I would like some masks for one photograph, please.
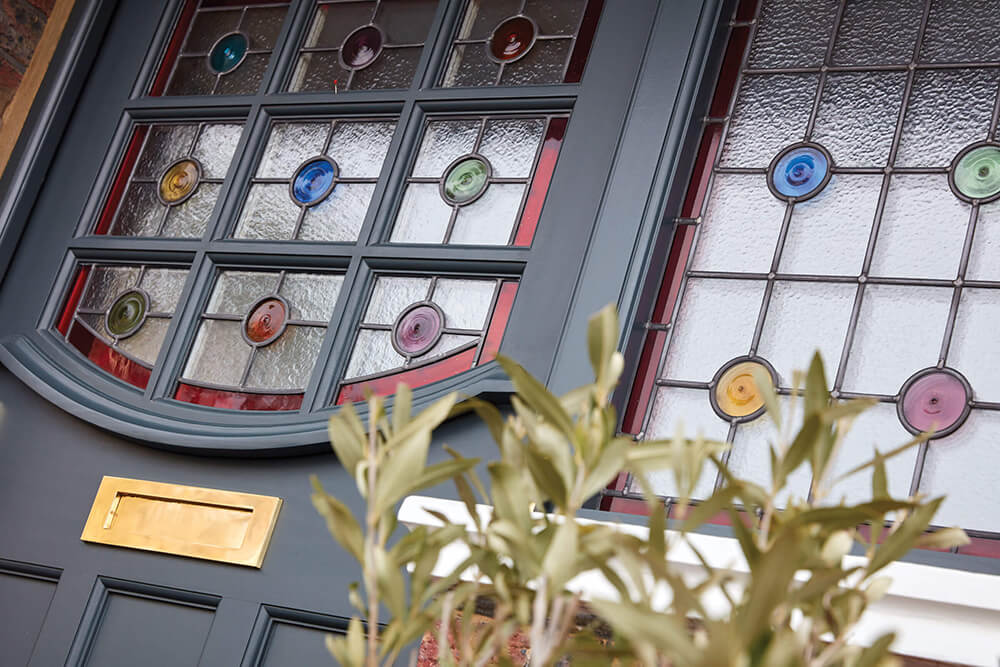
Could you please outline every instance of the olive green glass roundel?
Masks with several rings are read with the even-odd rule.
[[[443,191],[446,200],[454,204],[463,204],[471,201],[478,197],[485,189],[488,184],[489,172],[489,167],[483,159],[476,157],[470,157],[459,162],[452,166],[445,176]]]
[[[106,327],[111,334],[118,337],[124,337],[132,334],[143,324],[148,307],[147,298],[142,292],[133,290],[125,293],[118,297],[106,313]]]
[[[1000,146],[986,145],[971,149],[959,160],[954,170],[954,184],[959,193],[970,199],[986,200],[994,198],[1000,194]]]

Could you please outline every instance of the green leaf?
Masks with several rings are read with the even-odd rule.
[[[614,304],[609,304],[589,318],[587,332],[588,352],[592,368],[598,384],[603,387],[609,387],[617,382],[618,377],[615,373],[614,357],[617,349],[618,329],[619,329],[617,311]]]
[[[562,406],[557,396],[553,394],[540,382],[532,376],[522,367],[512,360],[501,355],[497,360],[510,378],[520,398],[528,408],[540,415],[548,423],[559,430],[568,438],[573,438],[575,434],[573,422]]]
[[[898,560],[914,547],[918,539],[928,527],[944,498],[937,498],[924,505],[916,506],[906,518],[886,539],[876,550],[866,569],[869,575],[876,572],[890,563]]]
[[[812,358],[806,378],[806,384],[804,396],[804,415],[807,417],[812,414],[822,413],[828,406],[830,402],[823,361],[817,350]]]
[[[385,603],[394,618],[401,618],[405,616],[407,610],[404,579],[400,568],[402,564],[398,564],[391,558],[389,553],[377,547],[374,551],[374,564],[380,596]]]
[[[568,492],[563,478],[556,469],[551,460],[533,449],[526,448],[524,453],[526,458],[528,471],[540,491],[557,505],[561,509],[567,508]]]
[[[947,527],[928,533],[924,533],[916,540],[915,548],[934,549],[949,549],[966,545],[970,543],[968,536],[963,530],[957,527]]]
[[[542,569],[548,579],[550,587],[550,595],[562,590],[566,581],[577,574],[574,568],[568,565],[574,561],[578,551],[578,525],[572,517],[568,517],[555,527],[555,533],[542,561]]]
[[[751,373],[755,384],[763,399],[767,414],[768,414],[778,430],[780,431],[782,423],[780,404],[774,386],[774,381],[770,374],[759,366],[755,365],[751,368]]]
[[[632,441],[626,438],[615,438],[606,444],[593,466],[589,471],[582,484],[581,491],[581,497],[575,500],[581,503],[605,487],[625,466],[626,457],[628,452],[633,446]]]
[[[419,490],[426,489],[455,478],[470,470],[480,463],[480,459],[467,459],[444,461],[428,466],[405,487],[403,495],[409,495]]]
[[[922,433],[900,446],[882,455],[883,460],[888,460],[904,452],[914,446],[920,444],[928,439],[931,433]],[[868,461],[857,466],[842,474],[834,480],[834,484],[875,465],[877,460],[875,457]]]
[[[605,622],[609,624],[616,632],[628,638],[630,642],[651,644],[670,656],[672,666],[681,667],[698,663],[700,652],[693,643],[685,623],[681,622],[676,616],[652,612],[647,608],[641,606],[605,600],[594,599],[588,603]]]
[[[344,503],[324,491],[316,476],[312,476],[311,480],[315,491],[311,496],[314,507],[326,521],[328,529],[338,543],[360,563],[364,563],[364,541],[361,529],[351,512]]]
[[[504,427],[504,420],[502,415],[495,405],[489,402],[476,398],[467,398],[454,407],[450,416],[456,416],[472,410],[488,428],[494,440],[497,444],[502,443]]]
[[[331,417],[328,423],[328,432],[332,447],[334,451],[344,468],[353,474],[359,462],[364,459],[364,447],[367,440],[367,435],[362,429],[359,434],[357,427],[360,423],[352,404],[349,403],[343,406],[340,413]]]
[[[410,420],[411,415],[412,397],[412,392],[409,386],[404,383],[398,383],[396,387],[393,403],[392,415],[393,433],[400,432]]]
[[[387,458],[380,468],[377,483],[376,495],[373,499],[376,514],[381,515],[403,497],[409,493],[414,481],[424,472],[431,435],[430,428],[424,428],[415,432],[411,431],[405,441],[399,442],[393,450],[389,452]]]
[[[820,415],[814,413],[805,417],[802,426],[785,455],[781,458],[775,481],[778,489],[784,488],[787,477],[803,463],[815,450],[823,425]]]
[[[888,492],[885,459],[876,447],[875,454],[872,481],[873,499],[878,500],[888,499],[890,497]]]
[[[863,649],[853,667],[877,667],[886,657],[890,655],[890,649],[892,644],[895,640],[895,633],[887,633],[874,642],[871,646]]]

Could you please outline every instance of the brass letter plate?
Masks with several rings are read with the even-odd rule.
[[[265,555],[282,501],[275,497],[115,477],[105,476],[100,485],[81,538],[84,541],[225,562],[259,568]]]

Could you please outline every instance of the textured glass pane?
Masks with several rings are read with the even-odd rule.
[[[188,155],[193,145],[198,128],[197,124],[187,124],[183,125],[150,125],[141,156],[137,160],[133,176],[137,178],[158,180],[169,165],[180,158]]]
[[[525,186],[518,184],[494,184],[488,186],[483,195],[473,203],[460,208],[449,243],[458,244],[484,244],[503,245],[508,243],[517,218]]]
[[[521,85],[561,83],[573,43],[572,39],[538,40],[527,54],[519,60],[505,65],[500,80],[500,85]]]
[[[187,271],[183,270],[159,268],[147,268],[140,284],[141,288],[146,291],[150,298],[150,311],[173,312],[176,307],[187,276]]]
[[[578,28],[586,5],[586,0],[526,0],[524,13],[534,19],[538,26],[540,33],[546,35],[563,35],[572,36]]]
[[[1000,347],[997,343],[997,328],[1000,323],[1000,292],[992,289],[967,289],[963,289],[947,364],[963,373],[970,380],[976,399],[993,402],[1000,402]]]
[[[833,377],[836,373],[849,323],[857,289],[854,285],[821,283],[777,281],[774,286],[763,329],[758,354],[768,360],[779,373],[779,381],[782,386],[791,387],[793,371],[807,369],[815,350],[819,350],[827,367],[827,377]]]
[[[445,355],[465,345],[479,340],[477,336],[448,334],[443,334],[433,348],[425,354],[414,359],[414,363],[422,362],[440,356]]]
[[[410,48],[386,48],[372,64],[361,70],[355,71],[351,83],[351,89],[370,89],[407,88],[411,84],[422,49],[418,47]]]
[[[495,84],[499,66],[488,58],[484,45],[480,43],[466,45],[455,45],[442,84],[447,87],[480,86]]]
[[[932,62],[992,62],[1000,60],[1000,42],[994,38],[1000,31],[1000,1],[996,0],[936,0],[932,4],[921,52],[921,59]]]
[[[876,446],[882,454],[909,441],[913,437],[902,426],[897,416],[895,404],[880,403],[860,414],[848,432],[833,460],[833,467],[829,479],[833,479],[874,458]],[[918,451],[915,446],[903,453],[888,459],[886,465],[889,493],[894,497],[908,497]],[[832,487],[828,502],[837,503],[844,497],[850,503],[857,503],[872,498],[872,470],[868,469],[845,479]]]
[[[272,49],[276,44],[286,12],[286,7],[248,7],[241,23],[241,30],[248,35],[252,48],[257,49],[261,48]]]
[[[381,0],[375,22],[384,30],[388,44],[412,44],[421,43],[427,38],[428,30],[438,4],[437,0]]]
[[[204,126],[193,153],[202,165],[202,177],[207,178],[224,178],[240,138],[243,125],[235,124],[214,124]]]
[[[409,305],[416,302],[426,300],[430,283],[429,279],[425,278],[403,277],[397,278],[379,277],[376,281],[364,322],[371,324],[383,324],[390,325],[394,323],[398,315]]]
[[[374,374],[400,367],[404,364],[404,358],[396,353],[391,343],[391,333],[384,331],[360,330],[358,335],[345,378],[350,379]]]
[[[376,2],[356,2],[354,3],[330,4],[321,5],[317,8],[311,28],[305,40],[305,46],[339,47],[349,34],[359,27],[371,22],[375,8]]]
[[[89,326],[92,331],[105,340],[109,345],[113,342],[112,337],[106,329],[105,324],[105,316],[102,314],[85,314],[78,314],[77,317],[85,322]],[[73,325],[78,327],[78,322]]]
[[[986,139],[998,85],[998,70],[994,69],[964,70],[921,70],[916,73],[904,123],[897,166],[929,167],[949,165],[960,149],[972,142]]]
[[[279,293],[287,300],[291,311],[289,319],[296,319],[326,322],[330,319],[340,290],[343,283],[343,276],[338,275],[287,273]]]
[[[131,336],[119,341],[118,346],[127,353],[151,365],[155,362],[167,332],[170,322],[169,318],[147,318],[140,328]]]
[[[1000,449],[997,445],[996,435],[1000,430],[1000,412],[973,410],[965,424],[951,436],[929,443],[920,483],[919,491],[933,497],[945,494],[946,498],[934,519],[936,525],[959,525],[965,528],[990,531],[1000,531],[1000,487],[996,480],[996,472],[1000,467]]]
[[[289,89],[294,92],[302,91],[313,92],[338,90],[342,87],[346,87],[350,72],[340,66],[338,53],[334,52],[303,53],[300,57],[290,84]]]
[[[129,185],[120,204],[113,223],[110,228],[109,233],[113,235],[142,236],[155,235],[164,214],[164,207],[157,197],[157,185],[149,183],[133,183]]]
[[[989,280],[1000,281],[1000,264],[997,260],[1000,255],[1000,202],[980,206],[976,229],[967,270],[966,277],[971,280]]]
[[[845,275],[860,275],[883,180],[882,176],[839,174],[834,176],[828,186],[814,198],[795,205],[779,267],[781,273]]]
[[[876,285],[867,285],[865,289],[861,310],[851,350],[844,382],[844,389],[854,392],[895,395],[907,378],[919,369],[932,366],[937,362],[953,291],[947,288]]]
[[[833,62],[838,65],[877,64],[903,64],[911,61],[924,7],[924,0],[851,0],[846,5],[837,35],[836,45],[833,55]]]
[[[943,278],[952,279],[957,276],[970,213],[970,206],[957,199],[951,192],[945,174],[921,175],[898,174],[892,177],[870,271],[871,275],[903,277]]]
[[[767,67],[819,66],[823,62],[837,13],[839,1],[835,0],[773,0],[763,3],[759,15],[759,23],[749,58],[749,66],[758,68]]]
[[[765,285],[764,281],[689,279],[685,291],[668,350],[665,378],[708,382],[722,365],[731,359],[748,353],[756,323]]]
[[[827,148],[831,153],[837,166],[856,166],[860,167],[883,166],[887,164],[893,136],[896,127],[906,79],[905,72],[870,72],[866,73],[834,73],[829,75],[824,88],[813,139]]]
[[[190,238],[201,237],[204,233],[208,222],[212,215],[221,185],[213,183],[201,183],[193,195],[180,205],[170,207],[162,233],[162,236]]]
[[[301,209],[291,201],[287,184],[253,184],[251,188],[234,236],[238,238],[257,239],[290,239],[293,235],[296,222]]]
[[[724,166],[743,167],[767,167],[775,155],[788,145],[803,139],[807,123],[812,107],[818,79],[816,75],[767,75],[746,77],[740,91],[730,126],[722,161]]]
[[[178,58],[165,94],[170,95],[200,95],[211,94],[217,77],[208,67],[204,54],[195,56],[182,56]]]
[[[354,183],[339,183],[326,199],[319,204],[307,209],[298,238],[304,240],[333,241],[353,241],[358,238],[371,198],[375,188],[374,184]]]
[[[775,198],[768,190],[764,174],[718,174],[714,181],[703,224],[699,232],[693,265],[693,269],[768,273],[771,266],[787,203]]]
[[[242,12],[241,8],[222,11],[198,12],[192,21],[190,31],[185,41],[184,52],[189,53],[207,53],[219,37],[236,29],[240,22]]]
[[[444,239],[445,233],[453,210],[440,196],[437,184],[412,183],[407,186],[401,206],[392,232],[391,241],[398,243],[441,243]]]
[[[440,177],[447,167],[459,156],[472,152],[480,125],[479,120],[459,120],[455,121],[435,121],[428,123],[412,173],[415,177]]]
[[[257,350],[249,372],[246,385],[248,389],[304,390],[310,378],[326,329],[318,327],[306,327],[289,325],[283,335],[274,342]]]
[[[80,308],[104,311],[110,306],[116,297],[127,289],[134,287],[139,276],[139,267],[92,266],[88,286],[79,304]]]
[[[470,0],[467,7],[459,34],[460,39],[486,39],[490,36],[497,25],[506,18],[518,14],[521,7],[521,0]]]
[[[341,122],[336,123],[327,154],[334,158],[340,169],[340,175],[345,178],[377,178],[381,170],[386,157],[395,127],[395,122]]]
[[[297,169],[306,159],[322,153],[330,127],[329,123],[275,123],[257,171],[257,177],[291,178]]]
[[[230,321],[204,320],[201,325],[184,372],[184,377],[192,380],[227,386],[239,386],[252,349],[242,341],[240,330],[242,323]]]
[[[738,425],[734,437],[728,464],[731,470],[742,479],[753,481],[765,488],[771,488],[772,473],[770,461],[769,447],[777,442],[778,433],[769,416],[765,415],[753,421]],[[809,466],[801,466],[790,474],[787,480],[787,488],[777,496],[778,507],[785,507],[791,499],[804,500],[808,495],[812,480]],[[796,430],[801,426],[802,418],[801,401],[795,402],[782,396],[779,400],[782,412],[783,426],[787,423],[793,424]]]
[[[234,70],[220,77],[215,89],[215,94],[251,94],[257,92],[260,86],[270,55],[264,52],[263,54],[248,54],[241,65]]]
[[[205,313],[218,314],[230,314],[242,317],[247,313],[251,305],[262,297],[274,293],[277,285],[278,274],[272,273],[250,272],[236,271],[224,271],[219,275],[207,308]]]
[[[452,328],[481,330],[485,327],[496,285],[495,281],[441,279],[437,281],[432,300],[440,306],[445,315],[445,327]]]
[[[667,387],[657,387],[646,437],[652,439],[674,437],[679,427],[684,435],[691,437],[701,434],[707,439],[725,441],[730,426],[718,417],[711,408],[707,391]],[[656,494],[675,497],[679,494],[672,469],[650,473],[649,478]],[[716,478],[716,468],[710,464],[705,466],[692,495],[694,499],[703,499],[711,494]]]
[[[479,152],[490,161],[493,169],[493,176],[501,178],[525,178],[530,176],[535,157],[544,129],[545,121],[541,119],[513,119],[509,120],[493,120],[487,122]]]

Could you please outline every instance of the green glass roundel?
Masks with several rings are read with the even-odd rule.
[[[249,46],[247,37],[241,33],[230,33],[220,38],[215,44],[209,54],[209,64],[214,71],[220,74],[226,73],[234,69],[243,61]]]
[[[111,334],[117,337],[129,336],[140,328],[144,321],[148,307],[147,296],[138,290],[132,290],[120,295],[108,310],[106,316],[106,327]]]
[[[480,196],[487,186],[490,172],[489,165],[480,157],[469,157],[454,164],[446,173],[443,188],[444,198],[451,203],[459,205],[470,202]]]
[[[954,169],[954,184],[959,193],[970,199],[986,200],[994,198],[1000,194],[1000,146],[984,145],[968,151],[958,162]]]

